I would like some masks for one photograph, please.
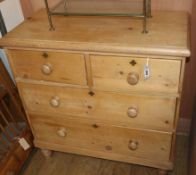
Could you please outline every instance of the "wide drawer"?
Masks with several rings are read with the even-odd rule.
[[[160,132],[148,131],[137,130],[114,126],[101,123],[94,120],[82,120],[61,118],[55,117],[51,118],[47,116],[34,115],[30,115],[30,121],[33,128],[36,143],[37,142],[46,142],[52,145],[59,145],[64,146],[66,152],[66,148],[89,150],[94,151],[113,154],[128,158],[136,157],[153,160],[164,161],[169,161],[170,156],[170,152],[172,137],[172,133],[164,133]]]
[[[10,62],[15,75],[15,77],[20,77],[20,78],[40,80],[56,82],[63,83],[81,85],[86,85],[86,80],[85,63],[84,56],[81,54],[74,54],[62,52],[58,52],[38,51],[31,51],[13,50],[9,50],[9,60]]]
[[[107,56],[91,55],[92,75],[94,88],[109,90],[120,91],[140,91],[144,92],[173,93],[177,93],[179,86],[179,80],[181,68],[181,61],[179,60],[150,59],[146,58],[125,57],[115,56]],[[146,70],[150,73],[145,74],[150,76],[145,77],[144,74],[146,65],[150,68]]]
[[[92,92],[89,94],[89,89],[83,89],[63,87],[58,87],[32,84],[18,83],[19,88],[27,110],[30,112],[46,114],[52,114],[62,116],[66,115],[83,118],[92,118],[106,122],[110,124],[117,124],[123,126],[138,128],[143,128],[156,129],[165,131],[169,131],[173,130],[173,124],[175,113],[176,98],[168,97],[146,96],[132,95],[113,93],[108,93],[100,91],[95,91],[93,96]]]

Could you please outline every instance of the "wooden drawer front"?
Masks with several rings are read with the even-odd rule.
[[[124,126],[131,127],[138,127],[168,131],[172,130],[175,111],[176,98],[167,98],[151,96],[139,96],[127,95],[112,93],[107,93],[99,91],[95,91],[93,96],[89,95],[88,89],[65,88],[63,87],[53,87],[42,85],[36,85],[20,83],[18,85],[22,94],[24,101],[28,111],[32,112],[48,114],[76,116],[81,117],[92,118],[102,120],[105,122],[117,124]]]
[[[180,73],[181,65],[181,60],[173,60],[153,59],[149,59],[148,64],[150,68],[150,76],[148,79],[144,79],[144,68],[147,63],[147,59],[143,58],[122,57],[108,56],[100,56],[92,55],[91,57],[92,71],[94,87],[102,89],[113,90],[131,91],[160,92],[177,93],[178,91]]]
[[[13,50],[9,50],[10,56],[10,60],[12,67],[14,71],[15,77],[19,77],[23,78],[40,80],[57,82],[62,83],[75,84],[82,85],[86,85],[86,80],[85,65],[84,56],[81,54],[72,54],[61,52],[55,52],[27,51]]]
[[[169,161],[171,143],[172,135],[168,133],[163,133],[159,132],[136,130],[108,125],[107,125],[91,120],[72,120],[64,118],[64,119],[56,117],[52,118],[39,116],[29,116],[34,130],[34,136],[37,141],[47,142],[52,144],[63,145],[66,147],[77,148],[88,150],[103,152],[109,152],[112,154],[121,155],[125,157],[137,157],[155,160],[164,161]]]

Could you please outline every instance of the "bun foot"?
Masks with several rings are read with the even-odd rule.
[[[16,173],[12,171],[9,171],[9,173],[8,171],[6,175],[16,175]]]
[[[168,171],[166,170],[159,169],[158,171],[158,175],[168,175]]]
[[[52,156],[52,151],[50,150],[45,149],[41,149],[41,151],[44,156],[44,157],[48,158]]]

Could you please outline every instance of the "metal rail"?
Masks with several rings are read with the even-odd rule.
[[[64,12],[53,12],[49,7],[49,5],[48,0],[44,0],[45,2],[46,9],[48,17],[49,22],[50,30],[55,30],[55,28],[52,21],[52,16],[55,15],[72,16],[110,16],[127,17],[134,17],[143,18],[143,29],[142,33],[148,33],[147,26],[147,18],[151,17],[151,0],[143,0],[143,13],[140,14],[130,13],[123,14],[119,13],[70,13],[66,12],[67,2],[67,0],[64,0]]]

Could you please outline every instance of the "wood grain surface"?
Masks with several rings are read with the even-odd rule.
[[[149,34],[142,34],[142,20],[126,18],[94,17],[91,18],[87,17],[53,17],[56,29],[55,31],[49,31],[48,20],[44,10],[38,12],[33,18],[27,21],[15,29],[15,31],[10,33],[0,40],[0,46],[7,47],[12,47],[35,48],[40,49],[42,48],[63,50],[98,52],[106,52],[134,54],[157,55],[186,57],[191,55],[190,54],[187,35],[188,31],[187,24],[188,26],[188,14],[185,12],[159,12],[155,13],[153,18],[148,21]],[[168,33],[170,33],[170,37],[168,37]]]
[[[19,77],[27,79],[31,79],[40,80],[50,81],[62,83],[71,84],[86,85],[86,79],[85,66],[84,55],[80,54],[72,54],[63,52],[59,52],[37,51],[28,51],[14,50],[10,50],[9,54],[10,56],[10,62],[14,72],[15,77]]]
[[[164,169],[171,170],[173,162],[170,161],[172,133],[166,132],[162,132],[146,130],[131,129],[117,126],[104,124],[103,122],[99,122],[95,120],[85,119],[78,119],[73,117],[72,119],[64,118],[55,116],[50,118],[50,117],[38,115],[34,115],[30,114],[31,126],[32,124],[35,139],[34,142],[35,146],[45,149],[60,151],[85,155],[113,160],[140,164],[141,165],[151,166]],[[60,134],[60,130],[64,130],[65,134]]]
[[[185,118],[190,119],[192,114],[193,98],[195,91],[195,83],[191,83],[194,78],[194,72],[196,65],[194,57],[196,57],[192,53],[192,58],[190,62],[186,65],[185,80],[184,85],[183,96],[183,100],[182,102],[180,116]],[[152,9],[155,10],[182,10],[187,11],[191,14],[192,8],[192,0],[152,0]],[[26,17],[32,16],[33,12],[34,10],[34,12],[44,7],[44,5],[43,1],[39,0],[21,0],[22,5],[24,13]],[[193,50],[192,48],[192,52],[194,52],[194,47],[196,47],[192,44]],[[192,30],[193,37],[192,37],[194,40],[194,30]],[[193,18],[195,17],[194,13],[192,14]],[[194,20],[192,20],[193,24],[194,26]]]
[[[54,153],[53,157],[49,159],[45,159],[40,150],[35,150],[31,157],[26,164],[20,175],[41,175],[45,174],[50,175],[60,175],[58,174],[65,175],[158,175],[157,169],[136,165],[123,163],[112,161],[83,156],[76,155],[72,154],[68,154],[57,152]],[[187,163],[188,141],[188,137],[184,136],[178,136],[177,138],[176,155],[176,159],[174,169],[174,171],[170,172],[169,175],[187,175]]]
[[[190,55],[187,32],[188,34],[188,16],[186,12],[154,12],[155,16],[148,21],[149,29],[149,34],[141,34],[141,21],[137,19],[111,17],[78,17],[70,16],[66,18],[62,17],[54,17],[56,30],[52,31],[45,31],[48,24],[46,13],[43,9],[33,17],[7,35],[1,40],[0,44],[7,49],[7,53],[11,60],[18,60],[12,66],[17,82],[44,84],[50,86],[55,85],[63,87],[77,88],[74,81],[66,82],[52,82],[44,77],[38,80],[40,74],[40,66],[44,63],[41,61],[39,65],[32,62],[40,57],[47,59],[51,56],[51,60],[44,66],[43,72],[52,77],[51,61],[55,57],[53,65],[57,67],[57,75],[53,80],[69,75],[66,79],[73,75],[78,80],[77,76],[72,72],[76,65],[81,66],[77,68],[93,74],[90,76],[81,76],[82,79],[90,78],[92,83],[90,88],[94,91],[89,93],[92,97],[98,95],[97,100],[103,98],[106,106],[111,104],[110,109],[116,106],[110,101],[114,101],[108,97],[109,92],[114,93],[125,93],[128,95],[134,92],[138,95],[142,95],[156,96],[160,98],[167,97],[180,98],[184,70],[185,58]],[[84,117],[79,119],[78,115],[66,116],[66,107],[60,112],[65,115],[61,116],[54,115],[59,111],[61,104],[61,99],[74,97],[70,109],[83,93],[77,95],[77,97],[66,95],[69,94],[76,94],[76,91],[57,94],[60,90],[52,89],[53,90],[46,89],[42,94],[48,93],[54,95],[47,102],[56,110],[52,111],[51,108],[44,110],[43,114],[38,114],[40,108],[36,106],[33,108],[34,114],[27,107],[31,106],[24,103],[35,139],[34,144],[39,148],[73,153],[86,155],[113,160],[121,161],[160,168],[166,170],[171,170],[173,166],[176,124],[178,120],[179,102],[178,100],[175,108],[175,99],[171,105],[170,115],[176,114],[172,118],[174,121],[173,130],[168,132],[150,129],[136,128],[132,127],[122,126],[116,123],[108,123],[104,120],[100,121],[96,119]],[[145,65],[151,67],[153,73],[149,78],[149,82],[152,78],[154,84],[138,80],[141,76],[146,60],[149,62]],[[68,53],[70,54],[68,58],[72,58],[70,62],[73,60],[73,53],[85,56],[81,58],[81,63],[78,59],[73,65],[64,62]],[[22,96],[22,88],[18,87],[23,101],[27,98],[28,101],[37,96],[37,91],[33,91],[31,93],[35,92],[30,98]],[[128,78],[122,77],[119,78],[118,69],[126,72]],[[38,65],[35,70],[30,71],[28,59],[30,57],[30,66]],[[79,98],[80,103],[76,104],[75,108],[82,106],[85,101],[81,103],[84,98]],[[77,86],[81,89],[86,87],[84,81]],[[129,57],[138,54],[134,63]],[[130,85],[135,85],[136,90],[132,89],[126,92]],[[108,95],[99,94],[96,90],[108,92]],[[120,105],[124,105],[122,96],[119,97]],[[40,100],[46,100],[49,96],[46,94]],[[138,64],[133,68],[129,68],[130,64]],[[63,58],[66,57],[63,61],[60,59],[64,49]],[[89,61],[83,61],[88,54]],[[31,104],[39,104],[39,99],[37,102]],[[40,54],[46,49],[46,53]],[[62,71],[65,67],[67,72]],[[104,108],[98,106],[96,109]],[[93,107],[93,103],[88,106]],[[167,119],[165,123],[170,123]],[[22,57],[24,61],[20,62]],[[36,71],[39,72],[36,77]],[[135,101],[140,100],[137,97]],[[85,100],[90,103],[91,100]],[[22,75],[27,72],[26,76]],[[97,84],[98,79],[101,81]],[[85,69],[89,66],[93,67]],[[99,112],[95,112],[92,116]]]
[[[29,112],[40,114],[44,114],[60,116],[62,117],[67,116],[72,116],[79,119],[82,118],[95,119],[110,124],[114,124],[133,128],[154,129],[162,131],[168,131],[172,132],[173,130],[176,100],[176,97],[160,97],[143,95],[135,95],[106,92],[98,91],[94,91],[95,95],[90,97],[88,88],[79,89],[81,88],[58,87],[45,85],[39,85],[26,83],[18,83],[18,87],[20,88],[21,96],[23,97],[26,108]],[[127,113],[130,107],[137,108],[138,114],[134,117],[129,117]],[[55,107],[51,105],[51,100],[54,96],[58,97],[59,101],[59,106]]]
[[[181,66],[181,60],[165,60],[144,58],[134,57],[129,56],[129,57],[108,56],[92,55],[91,58],[92,70],[93,88],[118,91],[118,89],[129,92],[131,91],[144,92],[152,92],[173,93],[179,93],[179,81]],[[150,68],[153,72],[153,75],[147,79],[144,76],[144,65],[148,63]],[[127,80],[130,74],[134,74],[138,75],[137,82],[133,84]],[[134,60],[136,63],[133,67],[130,63]]]

